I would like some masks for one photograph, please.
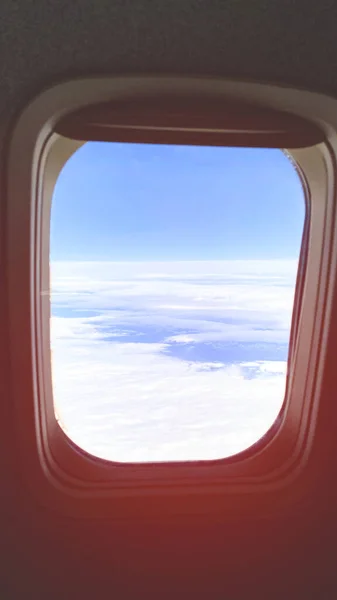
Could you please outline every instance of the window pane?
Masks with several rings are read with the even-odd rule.
[[[81,448],[98,457],[123,462],[176,461],[224,458],[242,451],[260,439],[274,423],[284,400],[289,339],[297,269],[305,211],[302,185],[292,163],[281,150],[219,148],[107,143],[86,143],[71,158],[61,171],[54,193],[51,222],[51,272],[52,304],[51,331],[54,405],[58,421],[68,436]]]

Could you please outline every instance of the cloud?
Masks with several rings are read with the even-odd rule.
[[[51,322],[54,397],[57,415],[64,429],[76,444],[95,455],[118,461],[178,460],[222,458],[239,452],[258,440],[273,423],[281,407],[285,388],[286,356],[296,273],[296,261],[225,261],[190,263],[56,263],[52,264],[52,299],[54,315]]]

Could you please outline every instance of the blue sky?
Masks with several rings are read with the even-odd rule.
[[[56,185],[52,208],[51,231],[51,256],[53,260],[217,260],[240,259],[288,259],[297,257],[304,216],[303,194],[298,176],[290,162],[280,150],[182,147],[135,144],[87,143],[76,152],[63,168]]]
[[[57,417],[66,434],[80,447],[98,457],[125,462],[209,459],[223,458],[244,450],[263,436],[276,419],[284,399],[289,338],[298,259],[304,216],[304,197],[299,178],[287,157],[280,150],[205,148],[88,143],[76,152],[61,172],[53,198],[51,222],[51,280],[52,302],[51,333],[54,402]]]

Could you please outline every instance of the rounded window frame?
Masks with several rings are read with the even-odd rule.
[[[247,510],[252,493],[262,500],[267,492],[280,501],[280,492],[296,481],[308,461],[318,408],[325,347],[322,339],[327,336],[337,261],[337,246],[335,226],[337,134],[336,101],[321,95],[268,85],[207,79],[148,77],[89,79],[66,82],[44,92],[23,111],[15,125],[10,138],[7,189],[7,249],[8,299],[12,389],[16,414],[17,430],[23,468],[33,489],[47,501],[73,514],[111,514],[112,506],[127,504],[130,512],[151,511],[151,497],[156,496],[158,510],[173,511],[191,510],[190,504],[182,499],[192,495],[199,498],[195,505],[208,511],[209,501],[200,499],[211,496],[229,507],[239,499]],[[255,102],[263,107],[287,110],[319,124],[325,130],[326,142],[314,147],[289,151],[302,174],[310,207],[305,272],[300,274],[304,300],[298,303],[296,329],[284,408],[271,430],[251,448],[228,459],[183,463],[162,463],[134,464],[116,463],[93,457],[80,449],[64,434],[55,417],[52,395],[49,328],[50,303],[49,296],[49,229],[51,200],[54,186],[62,166],[81,144],[56,135],[52,130],[60,116],[81,107],[113,98],[139,98],[167,89],[226,99],[236,98]]]

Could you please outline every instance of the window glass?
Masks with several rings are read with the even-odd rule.
[[[66,163],[58,179],[53,197],[51,221],[51,331],[53,392],[56,417],[67,435],[80,447],[95,456],[114,461],[135,462],[204,460],[224,458],[246,449],[264,435],[277,418],[284,399],[291,320],[305,209],[303,190],[293,164],[281,150],[199,147],[89,142],[81,147]]]

